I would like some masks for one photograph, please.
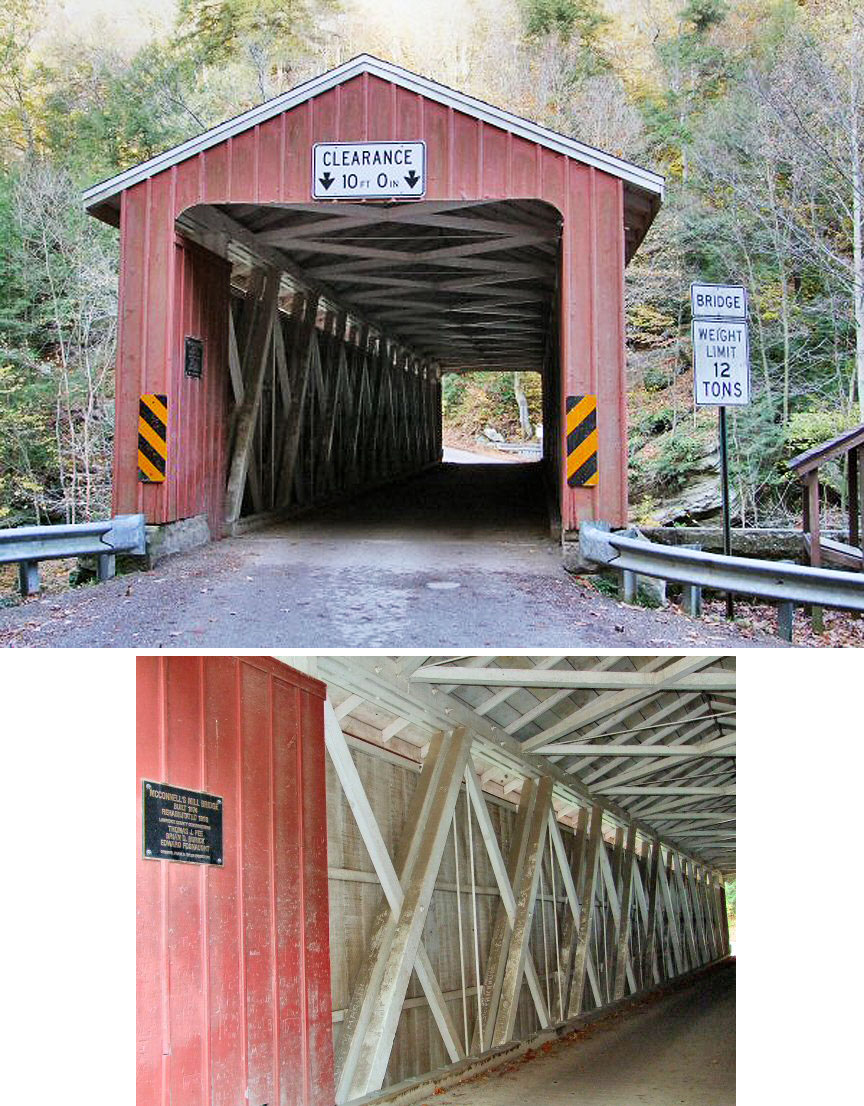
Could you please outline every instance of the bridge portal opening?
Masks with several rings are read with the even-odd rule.
[[[442,412],[444,455],[444,463],[509,462],[537,463],[543,459],[543,384],[540,372],[495,372],[473,373],[446,372],[442,378]]]
[[[555,207],[540,200],[338,204],[197,205],[183,212],[177,223],[183,238],[219,255],[230,264],[231,302],[226,320],[231,412],[225,463],[227,531],[234,532],[359,496],[377,512],[374,490],[415,476],[431,523],[437,510],[443,525],[479,498],[489,519],[555,503],[560,459],[556,454],[559,391],[558,302],[562,217]],[[442,420],[447,394],[457,394],[471,375],[494,374],[511,394],[514,419],[521,399],[530,437],[527,449],[512,442],[495,456],[491,439],[486,454],[508,465],[529,464],[533,471],[490,477],[486,457],[444,450]],[[261,366],[257,406],[250,421],[249,403],[255,365]],[[433,473],[440,465],[467,461],[477,472]],[[534,378],[532,412],[516,375]]]

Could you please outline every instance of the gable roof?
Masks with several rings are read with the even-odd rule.
[[[278,96],[212,128],[181,144],[89,188],[83,194],[84,205],[89,209],[104,203],[126,189],[355,77],[367,73],[527,139],[618,178],[658,199],[663,198],[664,178],[660,175],[453,89],[367,54],[362,54]]]

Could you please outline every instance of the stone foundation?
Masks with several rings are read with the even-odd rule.
[[[199,515],[170,523],[146,526],[146,542],[148,567],[152,567],[160,561],[173,554],[188,551],[210,543],[211,539],[207,515]]]

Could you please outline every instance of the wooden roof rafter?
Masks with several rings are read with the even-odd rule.
[[[349,694],[364,697],[363,708],[351,712],[345,723],[374,714],[381,747],[396,746],[415,763],[421,762],[431,733],[442,718],[469,727],[476,736],[474,754],[482,787],[506,800],[516,800],[526,779],[540,773],[552,776],[556,817],[572,821],[582,806],[600,803],[614,823],[636,819],[642,839],[657,836],[697,861],[728,872],[734,870],[735,766],[731,689],[722,693],[723,719],[715,719],[712,692],[679,692],[672,683],[651,694],[652,710],[621,735],[621,722],[607,728],[615,733],[594,736],[591,782],[576,769],[565,773],[552,756],[526,750],[528,740],[516,741],[507,731],[533,736],[589,706],[622,694],[622,690],[558,689],[503,686],[497,673],[518,668],[529,675],[523,682],[550,683],[559,678],[584,684],[586,673],[618,672],[618,682],[628,682],[627,673],[660,674],[669,668],[683,680],[690,672],[719,673],[721,678],[703,681],[729,687],[732,658],[606,657],[553,656],[508,658],[484,656],[452,658],[320,658],[319,675],[332,682],[338,696]],[[453,667],[465,667],[470,673],[466,685],[449,682]],[[411,678],[432,666],[439,670],[440,682]],[[646,746],[630,757],[618,747],[624,741]],[[633,717],[637,703],[600,715],[612,719],[624,709]],[[663,724],[651,729],[650,719],[662,713]],[[681,668],[681,662],[702,659],[703,665]]]

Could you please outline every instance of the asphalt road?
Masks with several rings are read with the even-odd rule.
[[[775,637],[749,634],[722,622],[694,621],[674,610],[652,611],[621,605],[563,570],[558,544],[549,534],[542,487],[536,464],[446,464],[410,481],[298,519],[168,559],[153,570],[0,609],[0,645],[70,647],[383,648],[545,648],[686,646],[733,647],[781,644]]]
[[[681,991],[589,1027],[577,1036],[554,1043],[547,1052],[539,1052],[533,1058],[462,1084],[435,1099],[437,1106],[526,1106],[529,1102],[548,1106],[731,1106],[735,1101],[735,966],[705,977]]]

